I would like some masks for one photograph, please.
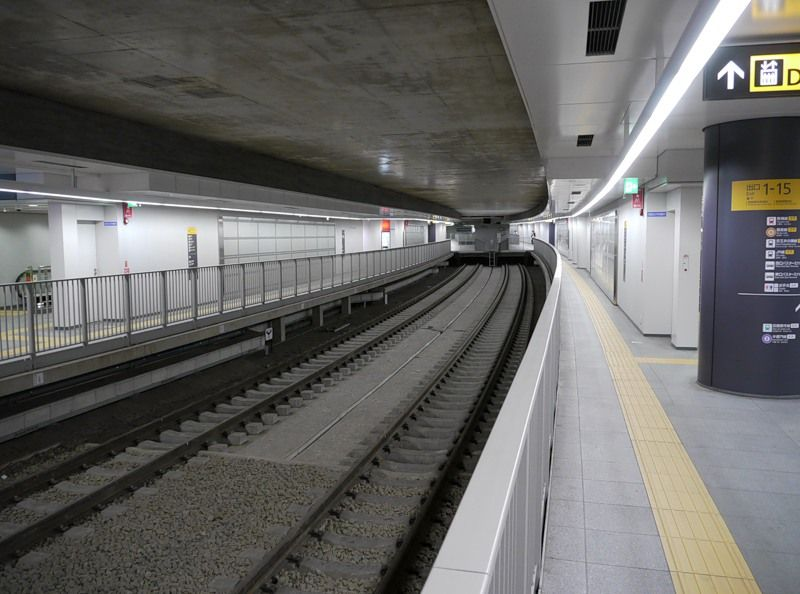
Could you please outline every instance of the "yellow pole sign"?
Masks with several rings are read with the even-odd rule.
[[[752,5],[752,16],[754,20],[778,19],[783,18],[800,16],[800,0],[753,0]]]
[[[745,180],[732,182],[731,201],[731,211],[795,210],[800,209],[800,179],[760,179],[758,180]]]

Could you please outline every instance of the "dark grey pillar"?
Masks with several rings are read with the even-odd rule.
[[[800,230],[800,117],[787,117],[737,121],[710,126],[705,131],[705,171],[703,193],[703,208],[698,382],[711,388],[748,395],[780,397],[800,396]]]

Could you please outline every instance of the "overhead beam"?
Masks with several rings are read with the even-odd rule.
[[[386,207],[456,218],[461,216],[456,210],[419,198],[332,173],[318,170],[240,148],[232,144],[215,142],[109,115],[83,109],[26,94],[0,88],[0,142],[5,145],[145,168],[181,173],[263,186]]]

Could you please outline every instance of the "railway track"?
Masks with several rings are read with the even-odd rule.
[[[303,520],[290,530],[277,546],[232,590],[238,594],[259,590],[281,594],[324,592],[393,592],[397,570],[403,565],[405,553],[445,477],[459,461],[473,429],[478,425],[486,400],[495,393],[496,384],[510,354],[526,337],[509,340],[530,309],[525,307],[525,275],[521,268],[507,269],[490,307],[466,339],[408,409],[316,504]]]
[[[120,437],[0,491],[0,501],[5,507],[0,513],[0,562],[12,561],[53,533],[63,531],[116,498],[143,485],[204,449],[224,449],[227,444],[241,444],[301,406],[304,400],[313,398],[372,359],[374,351],[388,348],[396,338],[461,289],[473,278],[477,270],[464,268],[441,286],[434,287],[402,310],[388,312],[369,325],[340,337],[281,373],[260,382],[251,378],[236,383],[225,395],[219,394],[200,405],[194,405]]]
[[[479,435],[502,404],[498,399],[527,343],[527,332],[510,332],[514,327],[530,327],[530,298],[525,296],[528,279],[522,268],[490,269],[463,270],[442,289],[419,300],[414,308],[379,324],[200,415],[161,435],[161,440],[130,447],[110,462],[63,482],[29,499],[57,503],[58,512],[70,509],[71,484],[93,487],[92,493],[78,493],[82,506],[112,483],[116,484],[102,504],[108,507],[79,524],[96,506],[57,526],[55,519],[24,547],[9,548],[7,560],[33,548],[17,562],[0,567],[0,578],[12,593],[52,588],[67,592],[191,591],[196,592],[395,592],[407,573],[408,557],[420,551],[416,534],[430,524],[426,518],[440,499],[438,493],[479,456]],[[344,434],[333,435],[356,416],[360,408],[380,400],[382,387],[397,403],[381,422],[374,414],[363,427],[363,447],[321,463],[319,452],[338,448]],[[281,453],[260,460],[248,449],[259,443],[271,444],[302,426],[302,419],[327,414],[333,397],[359,389],[352,405],[317,429]],[[141,468],[160,460],[158,470]],[[403,384],[409,393],[392,392]],[[66,535],[44,539],[64,529]]]
[[[406,594],[417,594],[421,591],[430,572],[468,484],[472,477],[483,449],[490,435],[527,348],[534,324],[534,302],[527,298],[521,320],[503,364],[497,368],[499,372],[495,381],[486,385],[487,397],[465,444],[463,454],[458,464],[452,467],[430,507],[425,522],[411,540],[407,554],[387,581],[388,585],[383,591]],[[526,294],[533,295],[533,286],[530,277],[526,275]]]

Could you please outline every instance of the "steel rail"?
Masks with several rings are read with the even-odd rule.
[[[312,354],[304,353],[285,363],[277,364],[218,390],[201,400],[189,404],[104,442],[91,449],[0,490],[0,506],[8,506],[37,491],[52,485],[76,472],[98,463],[143,440],[158,435],[161,431],[171,428],[175,425],[230,397],[231,393],[239,393],[257,384],[289,370],[314,357],[368,330],[441,289],[465,268],[461,266],[454,274],[408,301],[393,308],[377,317],[332,338],[317,347]]]
[[[337,485],[330,489],[325,496],[313,504],[308,514],[287,533],[284,537],[254,569],[237,583],[230,594],[248,594],[256,591],[262,584],[275,579],[277,573],[289,557],[299,549],[310,532],[329,512],[372,463],[377,456],[423,404],[426,397],[443,379],[463,355],[474,343],[500,304],[508,285],[509,275],[508,268],[505,268],[501,288],[483,315],[470,332],[461,349],[451,354],[448,359],[440,368],[440,372],[419,390],[419,395],[414,400],[389,428],[385,430],[370,449],[358,459],[340,479]]]
[[[524,332],[530,338],[531,328],[523,328],[521,324],[526,314],[526,309],[533,306],[529,300],[534,295],[529,274],[520,265],[523,283],[522,291],[512,323],[511,330],[503,346],[490,375],[483,387],[477,402],[464,426],[454,447],[449,453],[446,461],[428,495],[422,502],[418,512],[414,517],[409,530],[399,545],[397,550],[380,581],[372,592],[379,593],[391,593],[400,591],[401,569],[406,565],[409,554],[414,552],[413,546],[428,522],[431,511],[434,509],[447,485],[445,478],[451,475],[462,460],[466,451],[499,381],[506,369],[510,355],[518,338]]]
[[[178,445],[139,467],[115,479],[53,513],[23,528],[0,541],[0,563],[19,556],[23,551],[29,549],[56,530],[64,530],[81,518],[99,508],[123,492],[133,490],[162,474],[170,467],[189,458],[241,425],[254,416],[271,409],[275,404],[286,400],[289,395],[296,393],[363,354],[402,330],[457,293],[477,272],[477,268],[473,272],[454,284],[456,285],[439,297],[425,309],[364,344],[359,346],[260,402],[235,414],[228,419]]]

